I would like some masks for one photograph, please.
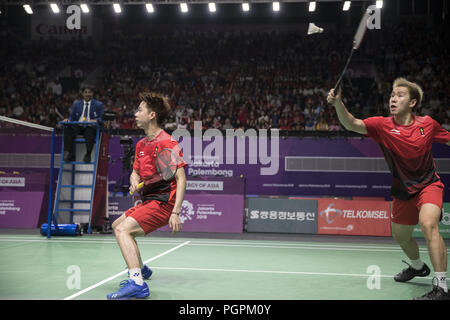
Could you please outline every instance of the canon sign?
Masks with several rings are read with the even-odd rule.
[[[92,36],[92,15],[82,15],[82,18],[78,18],[75,13],[71,15],[66,15],[62,14],[58,15],[50,15],[44,12],[33,14],[31,22],[31,37],[36,40],[43,39],[55,38],[59,40],[71,40],[74,38],[87,38]]]
[[[35,31],[38,35],[43,36],[67,35],[78,36],[84,36],[88,35],[88,30],[87,26],[81,26],[80,29],[73,29],[71,30],[66,27],[66,25],[52,25],[41,23],[43,24],[39,24],[35,27]]]

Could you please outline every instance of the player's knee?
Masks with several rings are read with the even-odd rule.
[[[120,223],[119,226],[118,224],[114,230],[116,236],[125,235],[135,237],[137,232],[134,227],[129,225],[129,224],[124,223]]]
[[[117,220],[113,222],[111,226],[113,230],[115,230],[118,224]]]
[[[435,221],[427,220],[423,220],[425,221],[420,221],[420,225],[422,232],[426,238],[431,238],[438,235],[439,233],[438,225]]]
[[[130,233],[128,228],[127,228],[126,224],[122,222],[123,223],[118,223],[113,229],[116,235],[124,234],[128,234]]]
[[[117,227],[119,225],[124,221],[126,217],[123,215],[117,219],[113,222],[111,228],[112,226],[112,228],[114,231]]]

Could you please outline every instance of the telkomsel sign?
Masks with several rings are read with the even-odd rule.
[[[386,201],[367,201],[345,200],[330,198],[318,199],[318,234],[334,234],[357,235],[391,236],[390,213],[390,203]]]

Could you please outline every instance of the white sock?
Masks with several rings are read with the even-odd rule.
[[[422,268],[424,264],[424,263],[420,258],[416,260],[410,260],[411,264],[411,265],[414,269],[418,270],[422,269]]]
[[[143,285],[143,278],[141,273],[141,269],[139,268],[131,268],[133,269],[129,269],[130,278],[132,281],[133,279],[135,283],[139,285]]]
[[[444,289],[445,292],[448,292],[447,284],[446,279],[446,272],[435,272],[435,276],[438,280],[438,286]]]

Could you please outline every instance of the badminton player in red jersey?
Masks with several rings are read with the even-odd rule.
[[[335,107],[339,119],[343,126],[348,130],[363,134],[375,140],[380,146],[393,177],[391,192],[393,198],[392,219],[391,219],[393,235],[406,255],[412,261],[408,268],[404,269],[394,277],[395,281],[406,282],[417,276],[424,277],[430,273],[429,267],[420,259],[418,245],[412,237],[414,226],[419,222],[427,243],[429,255],[435,272],[433,280],[433,289],[428,293],[415,299],[445,300],[450,299],[446,281],[447,255],[445,244],[437,226],[442,218],[442,209],[444,186],[436,172],[436,168],[432,155],[432,143],[436,142],[450,145],[450,133],[429,116],[416,116],[413,111],[421,103],[423,92],[419,85],[402,78],[398,78],[394,82],[389,104],[391,117],[371,117],[363,120],[355,118],[346,108],[342,101],[340,92],[335,93],[333,88],[327,96],[327,101]]]
[[[170,106],[166,98],[159,94],[146,92],[139,95],[141,102],[135,115],[137,126],[145,131],[146,137],[137,143],[132,173],[130,177],[130,192],[135,193],[138,189],[138,183],[145,182],[142,191],[143,202],[131,208],[115,221],[112,226],[123,256],[128,266],[130,279],[121,282],[121,288],[117,291],[107,295],[107,299],[118,299],[145,298],[149,296],[149,289],[144,280],[149,278],[152,272],[142,261],[135,237],[145,235],[168,224],[174,232],[181,231],[181,222],[179,217],[186,187],[186,178],[184,169],[185,163],[182,158],[182,154],[177,142],[166,132],[160,128],[170,113]],[[178,169],[172,181],[160,181],[154,182],[156,171],[156,155],[158,151],[166,148],[172,149],[179,157],[178,162]]]

